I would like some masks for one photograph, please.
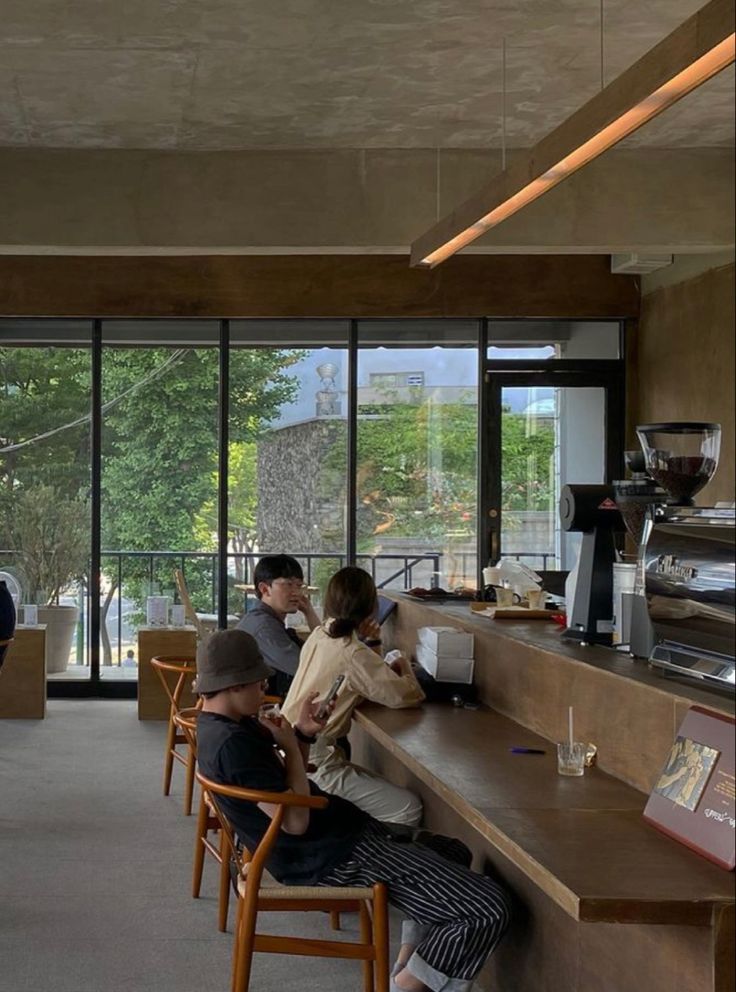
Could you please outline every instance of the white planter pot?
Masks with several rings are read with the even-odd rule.
[[[38,624],[46,624],[46,648],[47,674],[61,673],[67,670],[72,645],[79,616],[79,608],[72,606],[38,606]]]

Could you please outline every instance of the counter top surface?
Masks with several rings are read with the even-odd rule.
[[[391,592],[392,597],[403,603],[410,603],[436,614],[438,624],[449,621],[460,624],[469,631],[492,632],[494,636],[515,640],[567,659],[584,663],[694,704],[702,705],[732,715],[736,715],[736,696],[730,697],[721,691],[708,689],[683,680],[663,677],[651,669],[645,661],[633,659],[628,655],[603,646],[580,646],[577,642],[563,638],[559,626],[550,621],[495,620],[472,612],[468,601],[445,601],[440,603],[418,599],[399,592]]]
[[[366,703],[355,714],[363,729],[454,809],[574,918],[586,921],[689,924],[709,925],[713,906],[734,901],[734,876],[660,833],[641,819],[647,796],[593,767],[580,778],[565,778],[556,774],[556,746],[511,720],[486,708],[474,710],[431,704],[415,710],[392,710]],[[509,750],[517,745],[544,748],[545,755],[516,755]]]

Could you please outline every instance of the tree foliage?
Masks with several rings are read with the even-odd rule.
[[[103,357],[102,493],[102,549],[109,551],[143,551],[211,552],[215,549],[218,430],[218,357],[216,349],[108,348]],[[90,451],[90,352],[79,348],[0,348],[0,449],[31,441],[27,446],[0,453],[0,488],[6,494],[0,504],[0,547],[17,548],[18,533],[10,528],[21,495],[51,485],[56,495],[47,509],[66,521],[70,507],[89,531]],[[299,384],[288,369],[303,357],[304,351],[273,349],[232,350],[230,358],[230,432],[235,471],[234,518],[246,527],[254,494],[254,473],[245,471],[246,451],[251,451],[261,431],[295,395]],[[150,578],[146,561],[129,557],[125,562],[123,578],[127,594],[141,600]],[[209,596],[213,570],[206,558],[202,567],[190,569],[194,598]],[[158,560],[153,576],[165,589],[173,586],[171,560]],[[116,562],[102,557],[110,585],[117,582]]]

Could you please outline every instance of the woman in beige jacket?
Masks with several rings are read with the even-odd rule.
[[[282,709],[287,720],[293,724],[306,697],[315,692],[324,698],[338,675],[346,676],[335,701],[335,706],[323,732],[311,747],[310,762],[316,769],[310,776],[323,791],[346,798],[378,820],[414,827],[421,821],[422,806],[418,796],[350,762],[339,740],[347,736],[355,707],[364,699],[393,708],[413,707],[422,702],[424,695],[408,661],[402,656],[389,665],[382,659],[380,629],[374,619],[377,602],[376,588],[370,576],[360,568],[349,566],[338,571],[329,582],[325,600],[325,622],[314,630],[302,648],[298,669]]]

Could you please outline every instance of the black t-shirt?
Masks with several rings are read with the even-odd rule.
[[[199,715],[197,738],[198,763],[203,774],[214,781],[253,789],[280,792],[288,790],[285,767],[275,748],[273,737],[255,718],[244,718],[239,723],[218,714],[204,712]],[[280,832],[266,867],[276,879],[285,884],[306,885],[315,884],[334,866],[348,859],[370,817],[348,801],[336,796],[329,796],[310,781],[311,795],[327,796],[329,803],[324,809],[311,809],[308,829],[302,836]],[[271,819],[254,803],[218,797],[218,801],[244,844],[252,850],[258,845]]]

